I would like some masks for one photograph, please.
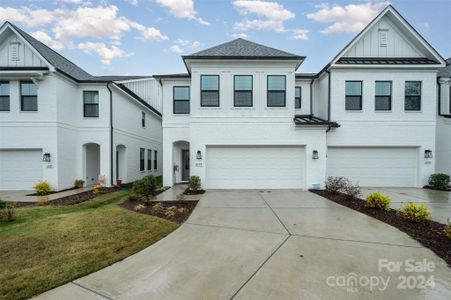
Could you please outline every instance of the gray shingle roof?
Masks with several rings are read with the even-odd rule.
[[[357,64],[370,65],[374,64],[391,65],[399,65],[420,64],[438,64],[438,62],[434,60],[427,58],[407,58],[401,57],[403,58],[389,57],[342,57],[335,63],[340,64]]]
[[[439,78],[440,77],[451,77],[451,57],[447,59],[446,60],[447,66],[439,69],[437,74]]]
[[[273,48],[269,47],[256,43],[240,38],[225,43],[191,54],[192,55],[183,56],[184,59],[209,58],[257,58],[290,59],[300,59],[304,58],[304,57]]]
[[[58,70],[75,79],[80,81],[92,79],[94,77],[70,61],[47,46],[30,35],[13,24],[7,22],[34,48],[53,66]]]

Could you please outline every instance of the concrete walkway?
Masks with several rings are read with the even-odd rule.
[[[451,192],[417,188],[372,188],[362,188],[363,198],[365,198],[370,193],[378,191],[391,197],[391,207],[397,209],[408,202],[421,203],[425,204],[430,210],[433,220],[441,223],[446,224],[448,217],[451,222]]]
[[[144,250],[116,264],[41,295],[39,299],[301,299],[451,299],[451,272],[444,262],[429,250],[396,229],[379,221],[329,201],[310,192],[295,190],[259,191],[207,191],[188,221],[172,234]],[[427,271],[415,273],[408,272],[406,259],[433,264]],[[432,275],[435,287],[422,289],[423,277],[427,279]],[[409,285],[404,288],[403,277],[409,278]],[[379,259],[382,264],[379,270]]]
[[[177,200],[178,195],[183,193],[187,187],[187,184],[179,184],[175,185],[171,188],[156,196],[155,202],[156,201],[172,201]],[[200,199],[202,195],[185,195],[185,200],[198,200]]]
[[[35,191],[20,191],[0,191],[0,200],[19,202],[37,202],[40,196],[27,196],[36,192]],[[75,195],[87,191],[92,190],[93,186],[90,187],[86,187],[65,191],[60,192],[52,194],[46,196],[49,200],[53,200],[68,196]]]

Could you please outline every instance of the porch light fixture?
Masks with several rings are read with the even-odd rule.
[[[43,162],[49,162],[51,161],[51,157],[50,153],[44,153],[42,159]]]
[[[312,155],[312,159],[318,159],[319,158],[318,151],[317,150],[313,150]]]
[[[425,150],[424,158],[433,158],[432,150]]]
[[[200,160],[202,159],[202,155],[200,150],[198,150],[196,156],[197,159]]]

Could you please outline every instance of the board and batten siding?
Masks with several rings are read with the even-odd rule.
[[[11,32],[10,36],[0,45],[0,66],[3,67],[47,67],[47,64],[27,45],[17,36]],[[18,59],[13,59],[12,54],[13,49],[14,45],[18,45]]]
[[[160,112],[162,112],[162,94],[161,87],[157,80],[153,78],[147,78],[143,79],[133,80],[122,82],[124,85]]]

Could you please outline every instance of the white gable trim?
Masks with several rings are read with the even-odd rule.
[[[383,17],[390,12],[400,21],[403,26],[405,26],[414,37],[429,51],[440,64],[441,68],[447,64],[441,55],[409,24],[392,5],[389,5],[377,16],[356,36],[352,39],[350,43],[335,56],[329,65],[333,65],[351,48],[358,42],[363,35],[364,35],[375,26],[378,22]]]
[[[55,70],[54,66],[47,61],[29,42],[17,31],[16,31],[14,27],[12,26],[7,22],[0,28],[0,35],[3,34],[6,29],[7,28],[8,28],[13,31],[13,33],[17,35],[23,43],[33,50],[33,51],[40,59],[46,63],[49,69],[49,70],[54,72]]]

